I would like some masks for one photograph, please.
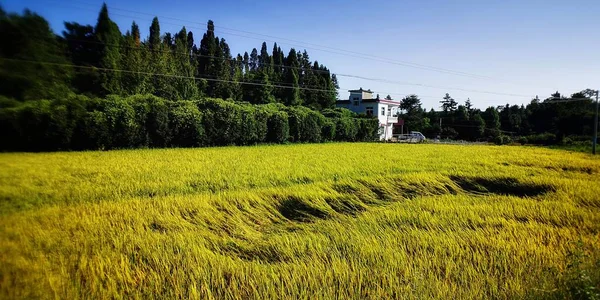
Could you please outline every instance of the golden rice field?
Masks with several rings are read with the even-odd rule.
[[[260,299],[366,299],[427,298],[451,299],[595,297],[600,276],[600,159],[587,154],[529,147],[503,146],[419,145],[365,143],[346,143],[189,149],[131,150],[100,152],[40,153],[0,153],[0,299],[40,298],[87,299],[121,298]]]

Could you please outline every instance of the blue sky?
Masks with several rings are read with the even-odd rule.
[[[140,25],[142,36],[146,36],[153,16],[158,15],[162,32],[178,32],[183,25],[194,33],[197,43],[205,30],[205,22],[211,18],[215,23],[217,35],[227,40],[234,54],[260,47],[262,41],[267,41],[270,50],[274,40],[287,52],[290,47],[307,50],[311,58],[324,64],[335,73],[382,79],[399,83],[380,82],[340,76],[340,99],[348,96],[347,90],[362,87],[399,99],[405,94],[415,93],[420,96],[425,108],[438,108],[440,100],[447,91],[461,104],[468,98],[479,108],[495,105],[528,103],[536,94],[544,98],[554,91],[570,94],[585,88],[600,89],[600,39],[598,33],[600,26],[600,1],[594,0],[557,1],[553,0],[506,0],[502,1],[460,0],[451,1],[433,0],[376,0],[364,1],[346,0],[266,1],[230,0],[210,1],[148,1],[108,0],[109,14],[124,33],[134,20]],[[102,2],[95,0],[0,0],[4,9],[11,12],[21,12],[26,7],[48,19],[55,32],[61,33],[64,20],[94,25]],[[406,62],[487,77],[462,76],[404,66]],[[374,59],[359,58],[351,54],[333,48],[378,56]],[[521,95],[512,96],[464,91],[464,89]],[[390,62],[381,62],[383,57]]]

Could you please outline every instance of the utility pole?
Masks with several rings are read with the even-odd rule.
[[[594,156],[596,153],[596,148],[598,136],[598,124],[599,104],[599,98],[600,90],[597,90],[596,93],[596,109],[594,121],[594,134],[593,139],[592,152]]]

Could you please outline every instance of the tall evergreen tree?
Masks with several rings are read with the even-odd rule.
[[[251,52],[249,59],[249,68],[250,72],[253,72],[258,70],[259,63],[259,59],[258,52],[256,48],[253,48],[253,49]]]
[[[214,75],[219,81],[215,83],[215,87],[214,96],[225,99],[234,98],[233,90],[237,88],[233,86],[235,85],[232,81],[233,75],[234,69],[233,71],[232,57],[230,49],[224,38],[221,38],[217,46],[217,53],[220,59],[215,59],[214,63],[215,65],[213,69]]]
[[[214,24],[212,20],[209,20],[207,24],[207,30],[204,34],[200,44],[200,56],[198,60],[198,74],[202,77],[208,79],[208,84],[205,93],[212,98],[216,96],[216,82],[213,80],[218,78],[222,64],[221,60],[222,56],[222,52],[219,48],[219,39],[215,36],[214,29]]]
[[[98,66],[97,45],[97,41],[94,32],[94,27],[90,25],[81,25],[75,22],[64,22],[65,29],[62,33],[65,42],[67,46],[67,55],[73,64],[80,66]],[[97,95],[101,94],[101,88],[95,83],[99,82],[99,73],[94,70],[86,68],[81,68],[76,70],[76,74],[71,81],[72,85],[76,92],[87,94]]]
[[[249,72],[249,57],[248,52],[245,52],[243,58],[243,67],[244,75],[247,75]]]
[[[122,92],[129,95],[136,94],[141,94],[151,92],[151,89],[148,89],[149,83],[148,75],[144,74],[148,72],[147,61],[148,54],[144,45],[141,44],[139,27],[134,21],[131,27],[131,31],[128,31],[124,40],[124,46],[121,50],[122,54],[121,59],[122,59],[121,64],[122,69],[132,72],[125,72],[121,74],[121,82]]]
[[[109,17],[108,10],[106,4],[103,4],[94,30],[98,42],[98,67],[103,68],[101,72],[99,85],[102,87],[103,94],[118,94],[121,92],[120,79],[120,73],[114,70],[120,69],[120,51],[121,39],[122,37],[118,27]]]
[[[38,15],[27,10],[22,15],[12,14],[4,14],[0,16],[0,58],[14,59],[18,61],[0,59],[0,94],[22,100],[45,98],[61,98],[69,92],[69,83],[72,71],[67,58],[64,54],[64,46],[51,29],[47,21]],[[30,63],[25,63],[17,60],[26,60]],[[58,64],[54,65],[47,64],[48,62]]]
[[[194,54],[193,53],[194,43],[194,39],[192,31],[189,31],[188,35],[187,36],[187,53],[190,55]]]
[[[157,17],[154,17],[151,24],[150,28],[149,37],[149,48],[154,51],[159,49],[161,43],[160,32],[160,27],[159,22]]]
[[[440,101],[442,109],[446,113],[455,111],[457,107],[458,103],[447,93],[446,93],[442,101]]]
[[[181,99],[194,99],[198,94],[197,86],[193,78],[195,71],[190,59],[190,47],[187,39],[188,35],[185,27],[183,27],[175,38],[175,53],[176,75],[182,77],[175,78],[174,82],[176,82],[176,89]]]
[[[178,95],[173,84],[173,77],[175,74],[174,66],[172,56],[169,47],[164,44],[160,37],[160,26],[158,18],[155,17],[149,29],[149,39],[147,43],[149,51],[148,72],[153,74],[150,81],[151,82],[149,90],[155,95],[169,99],[177,99]]]
[[[285,70],[284,65],[284,55],[282,52],[280,47],[278,47],[277,43],[274,43],[272,54],[273,67],[272,70],[272,78],[274,82],[284,82],[284,74]],[[280,88],[274,88],[274,96],[277,102],[283,102],[284,94],[284,89]]]
[[[272,71],[272,63],[273,65],[272,57],[269,55],[266,42],[263,42],[262,44],[260,53],[259,58],[259,70],[265,72],[269,75],[271,75]]]
[[[284,93],[284,103],[287,105],[297,105],[301,104],[300,95],[299,85],[298,66],[297,64],[298,60],[296,56],[296,51],[293,47],[290,51],[286,60],[285,80],[284,82],[286,87]]]

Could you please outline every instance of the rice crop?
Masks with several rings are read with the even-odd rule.
[[[570,298],[598,296],[600,257],[600,159],[587,154],[541,148],[509,146],[357,143],[335,143],[240,147],[0,154],[0,299],[53,298],[73,299],[86,298],[296,299],[499,298]]]

